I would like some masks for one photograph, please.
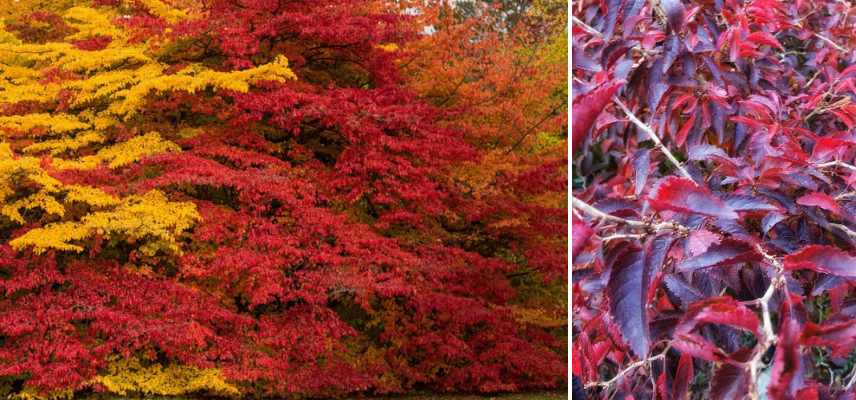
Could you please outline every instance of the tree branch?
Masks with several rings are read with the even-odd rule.
[[[847,53],[848,51],[847,49],[839,45],[830,39],[820,34],[816,33],[812,34],[816,37],[829,44],[838,50],[842,52]]]
[[[668,149],[662,142],[655,132],[647,125],[637,118],[621,100],[617,97],[613,97],[614,102],[636,126],[646,132],[650,138],[654,141],[656,146],[679,171],[681,175],[695,183],[695,181],[673,154]]]
[[[572,22],[580,27],[587,32],[597,37],[603,37],[603,35],[598,31],[577,18],[578,17],[572,16]]]
[[[685,234],[689,232],[689,228],[673,222],[662,222],[654,223],[632,220],[614,216],[603,212],[577,198],[572,196],[572,206],[577,209],[595,218],[618,223],[634,228],[644,229],[654,231],[676,231]]]
[[[757,349],[755,354],[749,363],[750,381],[750,397],[754,400],[758,400],[760,397],[757,386],[758,373],[762,366],[762,360],[764,355],[770,347],[776,343],[778,339],[773,330],[769,303],[777,288],[784,284],[783,266],[779,260],[767,252],[760,244],[756,244],[755,248],[769,264],[773,266],[775,270],[775,274],[763,296],[751,303],[760,305],[762,316],[762,331],[764,335],[763,341],[760,344],[760,349]]]
[[[818,168],[838,167],[842,167],[848,169],[852,171],[856,171],[856,166],[837,160],[833,161],[827,162],[826,163],[816,164],[814,165]]]
[[[609,388],[625,375],[639,367],[640,367],[658,359],[665,358],[669,348],[668,346],[665,350],[658,354],[630,364],[626,367],[618,372],[613,378],[607,381],[596,382],[592,382],[585,385],[586,388],[599,387]]]

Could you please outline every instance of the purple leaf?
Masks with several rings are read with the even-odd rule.
[[[706,252],[710,246],[718,244],[721,242],[721,237],[718,235],[705,229],[692,231],[686,241],[686,246],[687,250],[691,256],[696,256]]]
[[[689,160],[694,161],[701,161],[708,160],[711,156],[715,156],[727,159],[729,158],[727,154],[721,149],[715,146],[709,145],[696,145],[690,147],[688,152],[688,156]]]
[[[768,213],[762,220],[762,230],[765,235],[777,224],[787,218],[785,215],[778,213]]]
[[[679,277],[670,274],[664,277],[663,281],[668,292],[674,296],[680,301],[680,305],[684,308],[688,307],[688,305],[705,297],[702,293]]]
[[[685,8],[683,4],[680,0],[661,0],[660,3],[667,16],[668,24],[671,30],[676,33],[679,32],[681,27],[682,27],[685,13]]]
[[[633,250],[619,257],[619,259],[614,265],[607,288],[610,301],[610,311],[613,318],[618,325],[624,339],[632,350],[638,357],[643,358],[647,356],[650,348],[650,337],[645,299],[647,292],[647,284],[650,279],[643,251]]]
[[[779,208],[757,197],[745,195],[728,195],[723,198],[726,205],[735,211],[778,211]]]
[[[665,53],[654,62],[649,72],[648,87],[648,94],[647,98],[649,110],[656,110],[663,96],[669,87],[667,80],[669,70],[680,52],[682,42],[678,36],[674,35],[667,40]]]
[[[577,68],[591,72],[600,72],[602,69],[601,65],[595,60],[585,53],[585,51],[574,43],[572,47],[573,57],[572,56],[573,64],[574,68]]]
[[[639,149],[634,160],[635,178],[635,193],[638,198],[644,188],[648,178],[650,163],[650,149]]]

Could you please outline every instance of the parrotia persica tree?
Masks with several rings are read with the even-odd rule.
[[[543,4],[531,8],[513,30],[477,32],[473,19],[440,21],[444,4],[408,4],[355,0],[76,0],[54,1],[19,0],[0,8],[0,235],[0,392],[24,398],[68,397],[86,392],[169,395],[200,393],[221,396],[333,396],[356,392],[389,393],[415,389],[488,392],[554,388],[566,386],[567,215],[566,118],[563,27],[545,16]],[[448,72],[439,61],[450,54],[456,55]],[[435,24],[435,35],[422,35],[425,24]],[[444,85],[460,81],[460,93]]]
[[[573,208],[573,371],[593,398],[700,398],[841,399],[854,397],[856,328],[852,278],[856,277],[856,214],[854,150],[856,143],[856,9],[851,3],[832,1],[607,1],[582,1],[573,6]]]

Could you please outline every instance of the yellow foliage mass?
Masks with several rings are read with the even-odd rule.
[[[55,156],[65,152],[77,150],[95,143],[101,143],[105,141],[105,135],[99,132],[92,130],[87,130],[79,133],[73,136],[57,139],[47,140],[27,146],[23,150],[29,153],[39,153],[47,151],[51,154]]]
[[[288,60],[284,57],[279,55],[273,62],[254,68],[240,71],[228,72],[218,72],[199,66],[190,66],[172,75],[166,75],[154,68],[144,70],[149,73],[139,77],[139,82],[129,89],[116,92],[113,96],[124,100],[112,104],[108,109],[110,114],[121,116],[127,119],[141,109],[147,96],[151,93],[159,93],[171,91],[184,91],[192,93],[208,89],[215,89],[230,90],[243,93],[249,91],[250,85],[259,81],[283,81],[297,78],[288,67]]]
[[[81,121],[75,116],[62,114],[52,115],[44,113],[35,114],[4,116],[0,117],[0,129],[24,132],[29,132],[38,127],[44,128],[53,133],[65,133],[90,128],[89,124]]]
[[[107,372],[94,379],[93,383],[102,384],[109,392],[123,396],[138,393],[146,395],[175,396],[185,395],[195,393],[235,396],[239,395],[238,389],[226,381],[218,369],[201,369],[188,366],[170,365],[165,367],[159,364],[144,366],[138,359],[120,359],[114,361],[108,368]]]
[[[123,42],[127,37],[124,31],[114,26],[112,22],[118,16],[111,13],[97,10],[87,7],[72,7],[63,13],[63,18],[69,26],[77,30],[77,32],[67,37],[66,40],[82,40],[100,36],[110,36],[114,41]]]
[[[92,169],[97,167],[106,162],[110,168],[116,168],[121,167],[141,159],[146,156],[168,152],[178,152],[181,150],[179,146],[173,142],[162,139],[158,133],[151,132],[145,135],[135,137],[127,141],[116,144],[112,146],[103,148],[93,155],[70,160],[58,159],[53,159],[53,165],[60,169]]]
[[[161,61],[162,37],[142,42],[128,42],[131,35],[118,21],[123,17],[111,8],[94,8],[89,0],[20,0],[0,11],[0,105],[32,104],[43,111],[0,116],[0,216],[20,225],[34,222],[43,224],[10,241],[12,247],[42,253],[48,250],[82,251],[90,239],[97,235],[115,239],[139,242],[141,253],[153,255],[160,251],[179,253],[177,238],[200,218],[193,203],[172,202],[160,191],[120,198],[91,187],[63,184],[49,175],[42,165],[57,169],[90,169],[104,166],[119,168],[154,154],[181,151],[180,147],[157,132],[151,132],[116,143],[117,132],[128,132],[126,122],[143,110],[150,96],[176,91],[203,93],[224,90],[244,93],[260,81],[282,81],[297,79],[282,56],[269,63],[240,71],[219,71],[197,64],[191,64],[176,72],[167,61]],[[24,43],[4,27],[3,22],[19,21],[33,9],[57,13],[71,28],[65,38],[45,43]],[[126,7],[141,8],[172,23],[200,16],[185,10],[200,9],[196,0],[124,0]],[[104,49],[86,50],[75,47],[71,42],[106,36],[111,39]],[[201,372],[189,382],[190,387],[205,388],[204,381],[215,376]],[[8,141],[21,141],[25,156],[17,154]],[[168,137],[183,137],[189,128],[182,127]],[[160,375],[180,374],[177,370],[166,369]]]
[[[94,212],[86,215],[79,221],[70,221],[48,224],[41,228],[32,229],[9,243],[17,250],[31,247],[34,253],[40,254],[50,249],[81,252],[84,248],[79,243],[98,234],[110,238],[117,236],[132,240],[146,242],[139,248],[143,254],[153,255],[162,250],[180,253],[176,238],[200,219],[194,204],[189,202],[170,202],[164,194],[157,190],[152,190],[143,195],[134,195],[123,198],[112,210]],[[105,198],[104,203],[110,203]],[[86,198],[82,196],[76,199]]]

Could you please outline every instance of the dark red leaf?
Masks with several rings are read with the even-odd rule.
[[[708,361],[717,362],[722,362],[728,357],[723,351],[712,344],[699,335],[691,333],[677,333],[673,336],[672,347],[682,353],[687,354],[693,357]]]
[[[732,240],[726,240],[721,243],[710,246],[707,251],[699,255],[683,260],[676,268],[683,272],[690,272],[698,269],[705,268],[729,265],[737,263],[757,260],[761,259],[753,247],[743,242]]]
[[[803,248],[796,253],[785,257],[783,265],[786,270],[806,269],[848,278],[856,278],[856,257],[853,257],[837,248],[831,246],[811,245]]]
[[[714,400],[741,400],[745,398],[748,392],[749,374],[745,367],[731,364],[721,364],[715,371],[712,378],[710,388],[711,386],[710,398]]]
[[[798,299],[791,297],[782,302],[780,313],[780,323],[778,337],[768,389],[769,396],[774,399],[792,398],[797,390],[802,384],[804,372],[804,367],[799,346],[799,339],[801,327],[792,302],[800,303]]]
[[[820,395],[817,384],[813,384],[809,387],[805,387],[798,390],[795,397],[795,400],[820,400]],[[844,398],[840,397],[836,400],[844,400]]]
[[[684,353],[680,357],[673,381],[672,388],[672,397],[670,398],[684,400],[686,398],[690,383],[694,376],[693,359],[689,354]]]
[[[594,123],[599,115],[610,102],[613,95],[622,85],[624,81],[614,81],[603,85],[586,94],[581,95],[574,101],[572,117],[572,149],[577,149],[583,142],[591,127]]]
[[[675,177],[668,177],[659,181],[657,185],[649,196],[649,203],[654,210],[661,211],[666,210],[729,219],[738,219],[738,214],[727,206],[723,201],[712,193],[705,187],[697,185],[688,179]]]
[[[685,12],[685,7],[681,1],[682,0],[661,0],[660,3],[667,16],[668,24],[672,32],[679,32],[683,24]]]

